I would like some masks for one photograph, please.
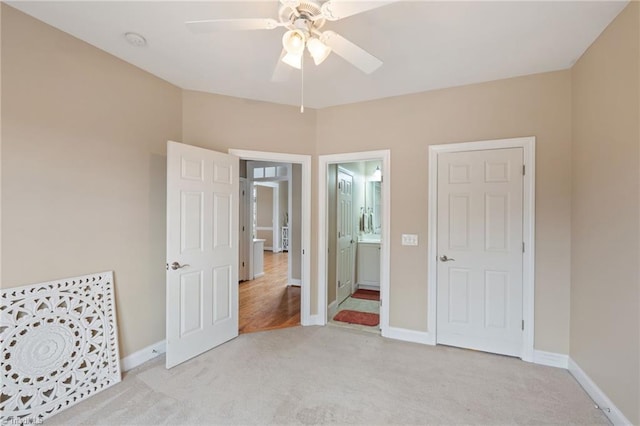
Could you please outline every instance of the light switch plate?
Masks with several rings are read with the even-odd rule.
[[[402,234],[402,245],[405,246],[417,246],[418,244],[418,235],[416,234]]]

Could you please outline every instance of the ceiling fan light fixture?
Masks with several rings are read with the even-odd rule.
[[[314,60],[315,65],[319,65],[328,57],[331,52],[331,48],[325,44],[319,39],[315,37],[311,37],[307,43],[307,48]]]
[[[305,34],[300,30],[296,29],[287,31],[283,36],[282,41],[284,49],[286,50],[288,54],[299,55],[303,53],[305,45],[306,39]]]
[[[282,62],[283,62],[292,67],[297,69],[301,69],[302,63],[302,53],[298,54],[288,53],[282,58]]]

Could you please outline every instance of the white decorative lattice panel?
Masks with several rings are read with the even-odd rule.
[[[87,398],[121,380],[113,287],[113,271],[14,288],[0,289],[0,339],[3,353],[0,362],[2,386],[0,404],[3,420],[15,423],[31,423],[38,422]]]

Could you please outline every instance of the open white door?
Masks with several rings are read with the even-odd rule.
[[[354,259],[353,246],[354,242],[353,217],[353,176],[338,168],[337,191],[338,195],[337,204],[337,243],[338,247],[337,254],[337,304],[339,304],[352,294],[353,290],[354,272]]]
[[[239,159],[234,156],[170,141],[167,154],[167,216],[166,367],[170,368],[238,336],[238,225],[238,196],[239,192],[238,173]]]

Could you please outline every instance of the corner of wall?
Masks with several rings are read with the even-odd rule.
[[[640,317],[640,119],[640,1],[631,1],[590,46],[571,69],[571,165],[571,261],[569,370],[614,424],[636,424],[640,422]]]

